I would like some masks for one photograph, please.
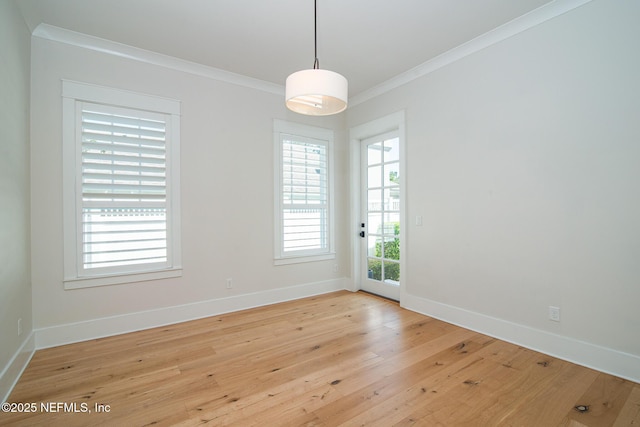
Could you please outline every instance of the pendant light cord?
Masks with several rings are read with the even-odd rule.
[[[314,54],[315,58],[314,62],[313,69],[319,69],[319,62],[317,52],[317,0],[314,0]]]

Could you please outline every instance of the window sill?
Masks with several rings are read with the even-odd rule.
[[[64,289],[67,290],[104,286],[122,284],[138,282],[180,277],[182,276],[182,268],[173,268],[171,269],[138,273],[132,273],[94,277],[65,279],[64,282]]]
[[[286,265],[291,264],[311,262],[322,261],[326,260],[335,259],[335,253],[326,253],[328,254],[316,255],[301,256],[278,258],[274,259],[274,265]]]

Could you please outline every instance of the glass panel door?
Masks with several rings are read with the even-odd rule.
[[[361,223],[361,235],[364,247],[363,256],[362,289],[395,300],[399,300],[400,292],[400,188],[401,182],[399,137],[396,131],[371,138],[362,141],[362,205],[363,219]]]

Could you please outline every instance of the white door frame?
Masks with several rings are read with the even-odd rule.
[[[362,258],[360,236],[360,223],[368,221],[362,218],[361,205],[361,141],[368,138],[394,130],[398,131],[400,150],[400,164],[401,176],[405,178],[400,187],[400,218],[401,222],[400,233],[400,302],[402,306],[406,290],[406,230],[408,223],[406,219],[406,190],[407,186],[405,116],[404,110],[397,112],[351,128],[349,134],[350,144],[351,198],[350,202],[351,220],[350,232],[352,237],[350,240],[352,257],[351,274],[352,280],[351,291],[359,291],[362,278],[361,267]]]

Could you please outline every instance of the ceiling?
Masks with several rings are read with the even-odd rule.
[[[282,85],[289,73],[312,67],[314,58],[313,0],[17,0],[30,31],[44,23],[270,82]],[[445,52],[550,2],[544,0],[318,0],[318,53],[320,67],[341,73],[348,79],[350,97],[376,86]]]

